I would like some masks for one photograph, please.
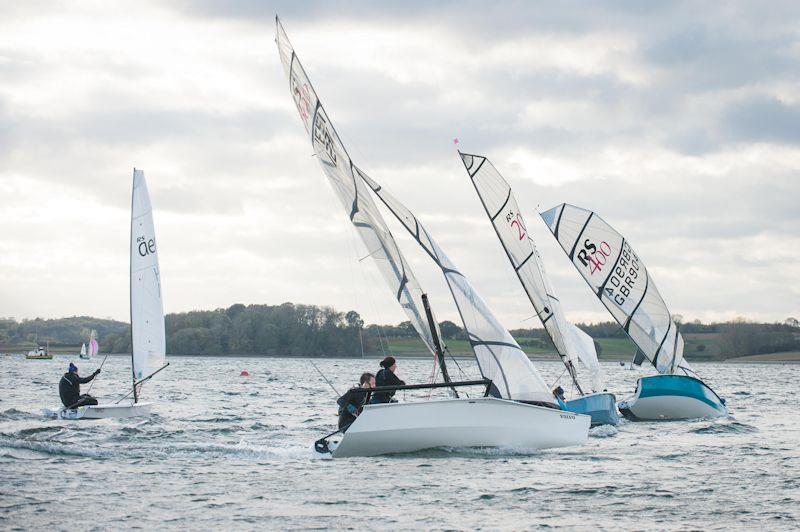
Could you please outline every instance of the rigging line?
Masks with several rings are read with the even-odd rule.
[[[562,372],[550,387],[551,391],[552,390],[554,386],[558,383],[566,371],[567,370],[566,365],[565,367],[562,371]]]

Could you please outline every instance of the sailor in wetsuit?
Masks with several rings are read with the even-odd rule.
[[[80,384],[84,384],[90,382],[100,373],[100,369],[98,369],[88,377],[84,378],[79,377],[78,372],[78,368],[72,363],[69,364],[68,372],[63,375],[59,382],[59,392],[62,403],[65,407],[76,408],[80,406],[91,405],[98,405],[98,400],[86,394],[80,395]]]
[[[376,386],[399,386],[406,385],[404,381],[398,378],[395,374],[397,367],[396,361],[394,357],[388,355],[379,365],[383,368],[376,374]],[[373,395],[372,403],[382,403],[397,402],[393,397],[396,391],[389,391],[387,392],[378,392]]]
[[[367,396],[368,390],[375,387],[375,376],[370,373],[363,373],[360,378],[360,386],[352,388],[338,399],[339,411],[338,427],[344,432],[356,419],[361,412]]]

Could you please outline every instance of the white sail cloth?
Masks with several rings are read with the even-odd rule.
[[[683,359],[684,341],[664,301],[644,265],[625,238],[595,213],[569,204],[562,204],[541,214],[544,221],[581,275],[616,320],[660,373],[671,374],[687,366]]]
[[[357,169],[356,171],[434,261],[442,270],[458,309],[483,376],[493,381],[493,393],[499,397],[521,401],[556,404],[553,396],[536,368],[510,334],[499,322],[465,276],[461,273],[432,238],[426,229],[404,205],[394,198],[372,179]]]
[[[289,80],[289,88],[320,165],[341,202],[375,264],[387,283],[394,297],[400,304],[412,324],[432,354],[436,356],[433,338],[424,311],[421,297],[423,292],[410,267],[402,255],[382,216],[361,180],[355,176],[356,169],[349,156],[297,57],[280,22],[276,18],[277,32],[276,40],[282,63]]]
[[[497,234],[509,260],[537,314],[552,340],[557,352],[577,383],[576,369],[579,359],[590,372],[592,388],[596,392],[603,389],[603,378],[593,341],[588,342],[575,331],[576,327],[566,319],[558,299],[546,275],[543,262],[528,232],[524,218],[510,186],[486,157],[459,153],[483,206]]]
[[[165,364],[165,326],[156,241],[150,199],[143,171],[135,169],[133,179],[130,260],[130,296],[132,339],[132,360],[134,380],[138,380],[148,376],[160,368]]]

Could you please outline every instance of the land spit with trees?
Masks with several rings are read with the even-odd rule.
[[[356,311],[341,312],[325,306],[284,303],[280,305],[250,305],[236,304],[224,309],[175,313],[166,315],[167,354],[216,356],[235,355],[320,357],[344,357],[379,356],[389,353],[402,356],[429,356],[409,321],[394,325],[367,325]],[[778,323],[756,323],[740,318],[728,322],[703,324],[698,321],[681,323],[681,330],[686,340],[685,355],[688,360],[723,360],[742,357],[752,360],[800,360],[800,324],[794,317]],[[56,319],[28,319],[0,318],[0,352],[22,352],[47,342],[54,352],[77,352],[82,342],[87,342],[91,330],[96,330],[101,343],[101,352],[122,353],[131,352],[130,325],[120,321],[81,316]],[[637,350],[616,322],[577,325],[594,338],[598,354],[605,359],[629,360]],[[512,329],[512,334],[530,356],[552,356],[555,351],[549,337],[543,329]],[[440,323],[443,339],[452,355],[467,355],[471,351],[463,329],[451,321],[444,321]]]

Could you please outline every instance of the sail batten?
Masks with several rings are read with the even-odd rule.
[[[534,309],[579,391],[582,391],[578,381],[576,369],[579,361],[589,369],[593,390],[598,391],[602,389],[602,375],[593,342],[586,342],[574,329],[574,325],[567,321],[558,298],[551,296],[554,292],[544,269],[544,264],[528,231],[525,220],[510,186],[487,157],[459,152],[486,214],[496,233],[505,253]]]
[[[571,261],[597,297],[638,347],[634,363],[639,364],[643,357],[650,361],[659,373],[670,374],[679,370],[689,370],[688,365],[683,359],[683,339],[663,299],[644,265],[625,238],[594,212],[565,203],[541,213],[541,217]]]
[[[423,291],[370,194],[359,176],[364,173],[354,164],[349,155],[311,83],[280,22],[276,17],[276,42],[283,67],[289,82],[289,90],[318,160],[324,173],[361,240],[388,287],[432,355],[437,357],[434,336],[441,338],[436,321],[433,325],[437,330],[435,336],[427,319],[422,301]]]

